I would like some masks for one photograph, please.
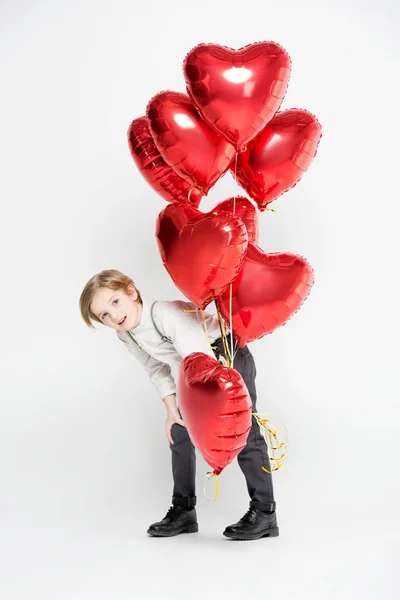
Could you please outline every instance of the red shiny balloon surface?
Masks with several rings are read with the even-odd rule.
[[[248,234],[248,241],[254,243],[258,243],[259,231],[259,227],[258,214],[253,204],[246,198],[242,196],[235,196],[237,197],[232,197],[219,203],[212,212],[215,214],[225,211],[233,213],[240,217],[246,226]]]
[[[227,170],[235,154],[235,148],[208,125],[201,117],[198,111],[188,96],[177,92],[165,91],[152,98],[147,107],[147,115],[152,135],[156,145],[165,161],[183,178],[206,194],[210,189]]]
[[[179,399],[182,416],[193,444],[217,475],[234,459],[245,446],[251,426],[252,405],[247,389],[241,376],[235,369],[226,367],[220,364],[213,358],[202,353],[193,353],[184,359],[180,365],[179,378]]]
[[[236,170],[236,178],[238,182],[258,205],[261,210],[278,197],[296,184],[301,178],[310,165],[316,153],[318,144],[321,137],[321,127],[315,116],[305,110],[297,109],[290,109],[277,114],[259,134],[248,144],[246,150],[238,154]],[[231,167],[233,174],[235,174],[235,168]]]
[[[271,332],[288,321],[293,314],[297,312],[308,295],[313,284],[313,270],[307,261],[300,256],[287,253],[266,254],[257,246],[250,243],[248,248],[241,272],[232,284],[232,329],[240,347]],[[230,290],[228,289],[217,301],[220,312],[229,326],[230,320]]]
[[[160,214],[157,220],[156,236],[163,263],[175,284],[194,304],[203,310],[215,297],[220,295],[235,278],[241,269],[248,242],[248,237],[245,225],[239,217],[225,212],[220,214],[202,213],[188,204],[169,204]]]
[[[289,56],[283,48],[274,42],[258,42],[237,50],[213,44],[199,44],[186,57],[184,63],[184,71],[188,92],[204,118],[208,122],[239,150],[260,131],[265,127],[279,108],[287,90],[291,64]]]
[[[197,208],[202,198],[201,192],[184,179],[179,176],[164,160],[161,156],[153,140],[146,117],[141,117],[134,120],[131,124],[127,132],[129,148],[133,159],[137,167],[142,175],[154,190],[162,196],[167,202],[179,202],[188,201]]]

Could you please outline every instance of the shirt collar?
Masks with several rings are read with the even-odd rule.
[[[141,319],[138,325],[130,330],[132,333],[136,333],[141,327],[147,325],[150,320],[151,320],[151,307],[152,303],[146,298],[142,296],[142,312]]]

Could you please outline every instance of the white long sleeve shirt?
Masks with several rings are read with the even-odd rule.
[[[207,355],[214,356],[206,337],[201,312],[183,312],[187,310],[192,310],[196,308],[192,303],[181,301],[157,301],[153,310],[153,317],[160,334],[155,328],[151,317],[151,309],[152,303],[143,298],[142,315],[140,325],[126,332],[117,331],[117,336],[144,367],[162,399],[171,394],[176,394],[176,384],[171,371],[171,367],[179,366],[180,362],[187,356],[194,352],[202,352]],[[208,332],[211,343],[221,337],[220,329],[217,317],[204,312]],[[171,342],[162,340],[160,333],[167,337]]]

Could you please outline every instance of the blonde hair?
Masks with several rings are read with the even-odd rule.
[[[91,306],[95,293],[102,288],[108,288],[112,290],[121,290],[127,293],[129,286],[133,286],[138,294],[137,302],[143,304],[140,292],[136,287],[132,279],[119,271],[115,270],[104,270],[92,277],[86,284],[81,294],[79,303],[81,315],[84,321],[88,327],[94,328],[93,321],[95,321],[102,324],[102,321],[91,311]]]

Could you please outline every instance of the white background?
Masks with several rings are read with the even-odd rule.
[[[84,600],[243,598],[319,599],[368,599],[400,597],[394,570],[399,558],[399,350],[399,126],[399,9],[396,0],[311,1],[204,0],[200,1],[2,0],[0,16],[1,83],[0,108],[1,172],[1,396],[0,595],[7,600],[41,598]],[[319,118],[324,132],[316,160],[299,185],[275,202],[276,213],[262,213],[260,245],[267,251],[291,251],[305,256],[315,268],[316,282],[308,301],[287,326],[251,345],[258,365],[259,410],[287,427],[291,451],[284,468],[274,475],[280,538],[238,543],[223,539],[222,530],[248,510],[244,478],[235,462],[222,474],[218,502],[209,504],[202,494],[206,464],[198,458],[199,534],[159,540],[146,537],[147,525],[165,515],[171,496],[170,454],[164,432],[165,411],[146,375],[109,330],[89,331],[79,317],[78,298],[85,283],[95,272],[112,267],[131,274],[144,294],[165,299],[181,298],[162,266],[154,238],[155,219],[165,203],[138,174],[129,153],[125,134],[132,119],[143,114],[148,100],[161,89],[185,90],[181,66],[186,53],[199,42],[215,42],[237,48],[264,39],[280,42],[292,58],[293,71],[283,108],[307,108]],[[206,211],[239,189],[228,174],[214,188],[201,207]]]

